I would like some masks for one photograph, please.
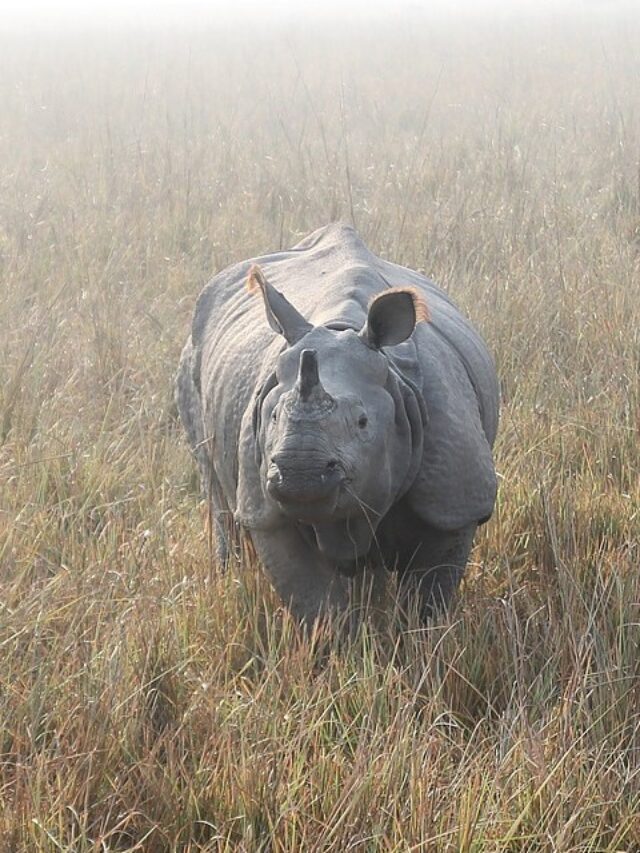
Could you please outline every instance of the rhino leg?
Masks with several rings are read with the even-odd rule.
[[[424,619],[429,619],[435,611],[447,607],[463,576],[468,559],[477,525],[472,524],[455,531],[443,531],[427,525],[406,503],[402,502],[393,508],[380,526],[378,533],[378,541],[382,557],[388,569],[398,571],[402,605],[409,609],[416,607]]]
[[[421,532],[421,541],[417,546],[411,558],[404,567],[400,567],[401,575],[400,585],[404,603],[409,610],[417,605],[421,617],[426,620],[432,617],[437,610],[446,609],[463,576],[473,542],[476,525],[474,524],[455,531],[442,531],[424,526]]]
[[[294,616],[309,625],[326,613],[343,611],[349,605],[348,583],[334,571],[332,565],[318,550],[316,546],[306,540],[294,524],[285,524],[269,531],[251,529],[249,532],[254,546],[267,576],[281,599],[288,604]]]

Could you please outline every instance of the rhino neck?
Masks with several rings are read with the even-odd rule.
[[[421,387],[417,386],[410,378],[402,373],[392,361],[390,367],[386,387],[394,402],[396,413],[395,419],[397,439],[399,443],[396,453],[396,470],[399,475],[395,490],[390,503],[395,503],[407,493],[415,481],[423,461],[425,432],[428,426],[428,416]]]
[[[317,546],[321,552],[346,570],[356,561],[366,556],[370,549],[379,518],[374,520],[367,517],[352,517],[313,525],[313,530]]]

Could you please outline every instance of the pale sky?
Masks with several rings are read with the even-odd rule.
[[[514,14],[520,9],[529,12],[566,6],[585,6],[606,9],[634,4],[634,0],[556,0],[323,0],[319,2],[306,2],[302,0],[175,0],[0,0],[0,30],[36,30],[54,27],[63,29],[91,26],[119,26],[125,24],[157,25],[180,24],[212,25],[217,21],[246,21],[294,19],[333,16],[344,18],[365,15],[369,17],[418,11],[472,15],[498,9],[502,13]]]

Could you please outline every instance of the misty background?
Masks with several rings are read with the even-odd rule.
[[[300,3],[295,0],[276,0],[266,3],[255,0],[227,0],[172,2],[165,0],[115,0],[108,2],[101,0],[89,4],[80,0],[60,0],[55,4],[45,0],[9,0],[1,5],[0,32],[33,31],[54,29],[109,28],[136,25],[148,27],[171,26],[214,26],[218,24],[239,23],[244,25],[306,21],[330,18],[348,19],[359,18],[369,19],[462,16],[469,18],[496,16],[506,17],[591,12],[608,15],[614,12],[636,8],[638,4],[630,0],[494,0],[408,0],[397,2],[390,0],[328,0],[315,4]]]

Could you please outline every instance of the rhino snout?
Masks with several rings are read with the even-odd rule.
[[[332,496],[345,478],[344,469],[336,458],[328,458],[320,460],[291,459],[286,454],[276,454],[271,458],[267,473],[267,490],[270,496],[281,504],[311,503],[323,501]]]

